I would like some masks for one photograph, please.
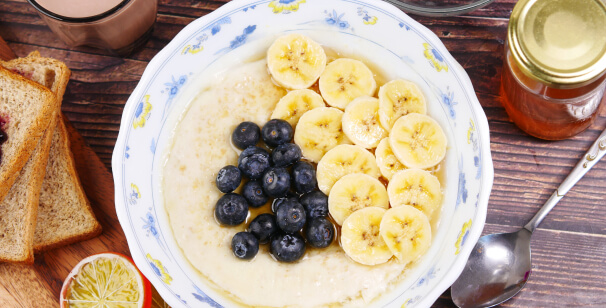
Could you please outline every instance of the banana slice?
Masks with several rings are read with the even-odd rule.
[[[300,90],[294,90],[289,92],[283,97],[280,100],[277,104],[271,116],[271,119],[282,119],[290,123],[293,128],[295,128],[301,116],[306,112],[312,109],[320,107],[325,107],[324,100],[319,94],[312,90],[306,89],[302,89]]]
[[[390,134],[389,139],[392,150],[401,163],[410,168],[426,169],[435,166],[445,157],[447,140],[444,132],[438,123],[429,116],[415,113],[411,113],[398,119],[394,125]]]
[[[384,241],[391,251],[402,263],[406,264],[414,261],[426,253],[431,244],[432,233],[429,221],[425,215],[420,211],[411,206],[403,205],[402,206],[390,209],[386,211],[380,224],[380,234]]]
[[[343,112],[338,109],[330,107],[317,107],[303,114],[299,120],[294,136],[294,142],[301,148],[303,156],[307,159],[314,162],[319,162],[326,152],[343,143],[349,143],[349,141],[342,132],[342,118]]]
[[[389,138],[383,138],[380,142],[375,150],[376,161],[381,173],[384,177],[390,181],[395,173],[402,170],[405,170],[406,168],[397,158],[394,154],[389,144]]]
[[[380,177],[380,172],[376,163],[375,157],[367,150],[361,147],[353,145],[338,145],[324,155],[318,164],[317,169],[318,188],[328,196],[334,184],[345,175],[353,173],[364,173],[376,178]]]
[[[328,64],[320,77],[319,84],[320,91],[323,97],[329,105],[343,110],[354,99],[361,96],[372,96],[376,89],[376,82],[374,79],[372,71],[361,61],[344,58],[340,58]]]
[[[418,86],[412,82],[404,80],[392,80],[381,87],[378,94],[379,100],[379,117],[381,124],[386,130],[390,131],[396,121],[402,116],[412,113],[426,114],[426,104],[424,95]]]
[[[418,169],[408,169],[396,173],[390,181],[387,188],[390,203],[392,207],[396,207],[404,205],[410,205],[420,210],[430,219],[436,210],[440,208],[442,201],[442,194],[439,179],[427,171]]]
[[[269,71],[276,83],[288,89],[301,89],[308,88],[316,82],[326,67],[327,58],[325,52],[320,44],[301,34],[290,34],[277,38],[267,51],[267,62]]]
[[[373,177],[362,173],[355,173],[344,176],[335,183],[330,192],[328,199],[329,212],[337,224],[342,225],[346,218],[356,211],[368,207],[378,207],[388,209],[389,205],[388,195],[385,187],[380,181]]]
[[[379,103],[378,99],[368,96],[364,96],[355,99],[347,105],[343,118],[343,130],[347,137],[355,144],[369,149],[377,147],[380,140],[387,136],[387,132],[380,124],[378,115]]]
[[[385,209],[377,207],[369,207],[357,211],[353,213],[344,221],[341,231],[341,244],[344,251],[350,258],[359,263],[367,265],[374,265],[387,262],[393,255],[380,233],[380,227],[383,216],[386,212]]]

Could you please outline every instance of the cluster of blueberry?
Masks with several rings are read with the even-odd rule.
[[[290,143],[293,137],[293,130],[290,124],[284,120],[274,119],[264,125],[262,129],[253,122],[244,122],[238,125],[232,134],[232,144],[243,150],[238,159],[238,166],[226,166],[219,171],[216,180],[217,189],[226,194],[218,200],[215,209],[215,217],[221,225],[234,226],[242,223],[247,219],[249,207],[258,208],[268,203],[273,198],[271,209],[273,214],[268,213],[260,214],[251,221],[247,232],[239,232],[233,237],[231,245],[234,255],[242,259],[251,259],[258,253],[259,245],[270,243],[270,253],[280,262],[293,262],[300,259],[306,251],[306,241],[311,247],[322,248],[330,246],[335,234],[334,225],[328,219],[328,197],[317,189],[316,171],[313,165],[301,160],[301,150],[296,144]],[[243,177],[250,179],[243,185],[242,194],[232,193],[240,185]],[[270,154],[265,148],[257,146],[261,138],[268,147],[273,149]]]

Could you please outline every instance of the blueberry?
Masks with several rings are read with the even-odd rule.
[[[328,246],[332,243],[334,236],[335,229],[333,224],[327,219],[323,217],[313,218],[309,223],[305,231],[305,236],[309,244],[313,247],[320,248],[324,248]]]
[[[271,159],[274,166],[283,167],[288,166],[295,163],[301,159],[302,153],[300,148],[296,144],[290,143],[286,143],[276,147],[271,154]]]
[[[329,214],[328,203],[328,198],[325,194],[318,190],[307,193],[300,198],[300,202],[303,206],[307,214],[307,218],[310,219],[321,217],[325,217]]]
[[[258,252],[259,248],[259,242],[257,238],[253,234],[246,232],[240,232],[236,233],[232,239],[231,246],[233,252],[236,257],[240,259],[249,260],[255,257]]]
[[[306,249],[306,245],[304,240],[302,236],[298,234],[285,234],[281,233],[276,235],[271,238],[270,250],[272,255],[280,262],[294,262],[302,258],[304,254]]]
[[[222,168],[218,173],[216,179],[216,185],[219,190],[224,193],[228,193],[233,191],[240,185],[242,177],[240,171],[236,166],[229,165]]]
[[[228,193],[220,198],[217,202],[215,208],[215,215],[217,220],[223,225],[228,225],[233,226],[238,225],[245,221],[248,214],[248,205],[245,198],[240,195],[233,193]]]
[[[276,221],[275,215],[267,213],[258,215],[250,224],[249,227],[249,232],[255,236],[259,241],[260,244],[264,244],[268,243],[271,237],[278,229]]]
[[[249,156],[253,154],[265,153],[269,154],[267,150],[261,147],[255,146],[252,146],[248,147],[241,152],[240,157],[247,156]]]
[[[272,147],[276,147],[279,145],[287,143],[291,141],[293,137],[293,129],[291,125],[286,121],[279,119],[272,119],[266,123],[263,127],[261,131],[261,135],[263,140],[268,146]]]
[[[262,177],[265,171],[270,165],[270,156],[268,152],[262,148],[254,146],[245,149],[240,155],[238,162],[238,167],[243,175],[251,179],[258,179]]]
[[[245,149],[248,147],[256,145],[260,139],[260,129],[258,125],[252,122],[242,122],[235,128],[232,134],[232,143],[237,147],[241,149]]]
[[[262,186],[261,182],[257,180],[252,180],[248,182],[243,186],[242,194],[248,202],[251,207],[257,208],[262,206],[269,201],[269,197],[265,193]]]
[[[317,183],[316,172],[314,166],[307,162],[301,161],[295,164],[292,169],[293,183],[294,188],[297,193],[303,194],[311,191],[317,187]]]
[[[287,200],[298,201],[298,197],[295,195],[290,195],[290,193],[287,193],[287,196],[282,198],[277,198],[273,200],[271,207],[272,212],[275,213],[276,213],[278,208]]]
[[[285,200],[277,209],[276,215],[277,223],[278,227],[285,232],[289,233],[293,233],[298,231],[304,227],[306,220],[306,215],[304,207],[297,201],[293,200]]]
[[[8,137],[5,131],[0,128],[0,145],[4,143],[8,140]]]
[[[265,192],[268,196],[276,198],[283,197],[286,195],[290,188],[290,175],[287,170],[287,169],[279,167],[270,167],[263,176],[263,187]]]

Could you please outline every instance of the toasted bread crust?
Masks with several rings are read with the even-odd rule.
[[[67,87],[71,73],[68,67],[62,62],[55,59],[42,57],[38,51],[32,51],[27,57],[14,59],[6,62],[0,60],[0,65],[10,70],[29,65],[35,64],[43,66],[52,67],[54,72],[55,72],[54,81],[51,85],[43,85],[50,89],[55,95],[60,105]]]
[[[45,173],[38,170],[46,170],[51,143],[57,120],[54,116],[34,152],[25,166],[14,185],[9,192],[5,200],[0,205],[0,209],[7,209],[10,211],[20,211],[14,207],[23,207],[24,214],[21,220],[24,224],[21,229],[22,234],[16,234],[13,236],[24,240],[24,245],[20,247],[6,247],[6,245],[0,245],[0,262],[7,262],[31,264],[34,262],[34,253],[33,248],[34,234],[38,209],[40,191]],[[11,193],[17,193],[16,189],[27,189],[26,193],[26,197],[16,203],[11,198]],[[20,249],[19,255],[12,254],[5,250]]]
[[[54,94],[46,88],[38,84],[8,70],[0,66],[0,80],[6,83],[6,87],[22,87],[30,93],[37,93],[40,103],[40,111],[27,129],[27,135],[22,141],[15,145],[17,148],[12,157],[4,157],[0,165],[0,200],[4,200],[8,192],[16,180],[21,170],[27,162],[34,151],[44,132],[49,125],[54,113],[58,108],[58,103]],[[17,119],[9,119],[9,123],[16,120]],[[7,142],[2,146],[7,146]],[[2,102],[0,102],[1,109]]]

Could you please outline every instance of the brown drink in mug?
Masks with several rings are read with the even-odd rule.
[[[27,0],[37,9],[39,14],[53,32],[68,45],[73,46],[85,45],[107,50],[120,55],[127,55],[140,46],[149,38],[156,18],[157,10],[157,0]]]

